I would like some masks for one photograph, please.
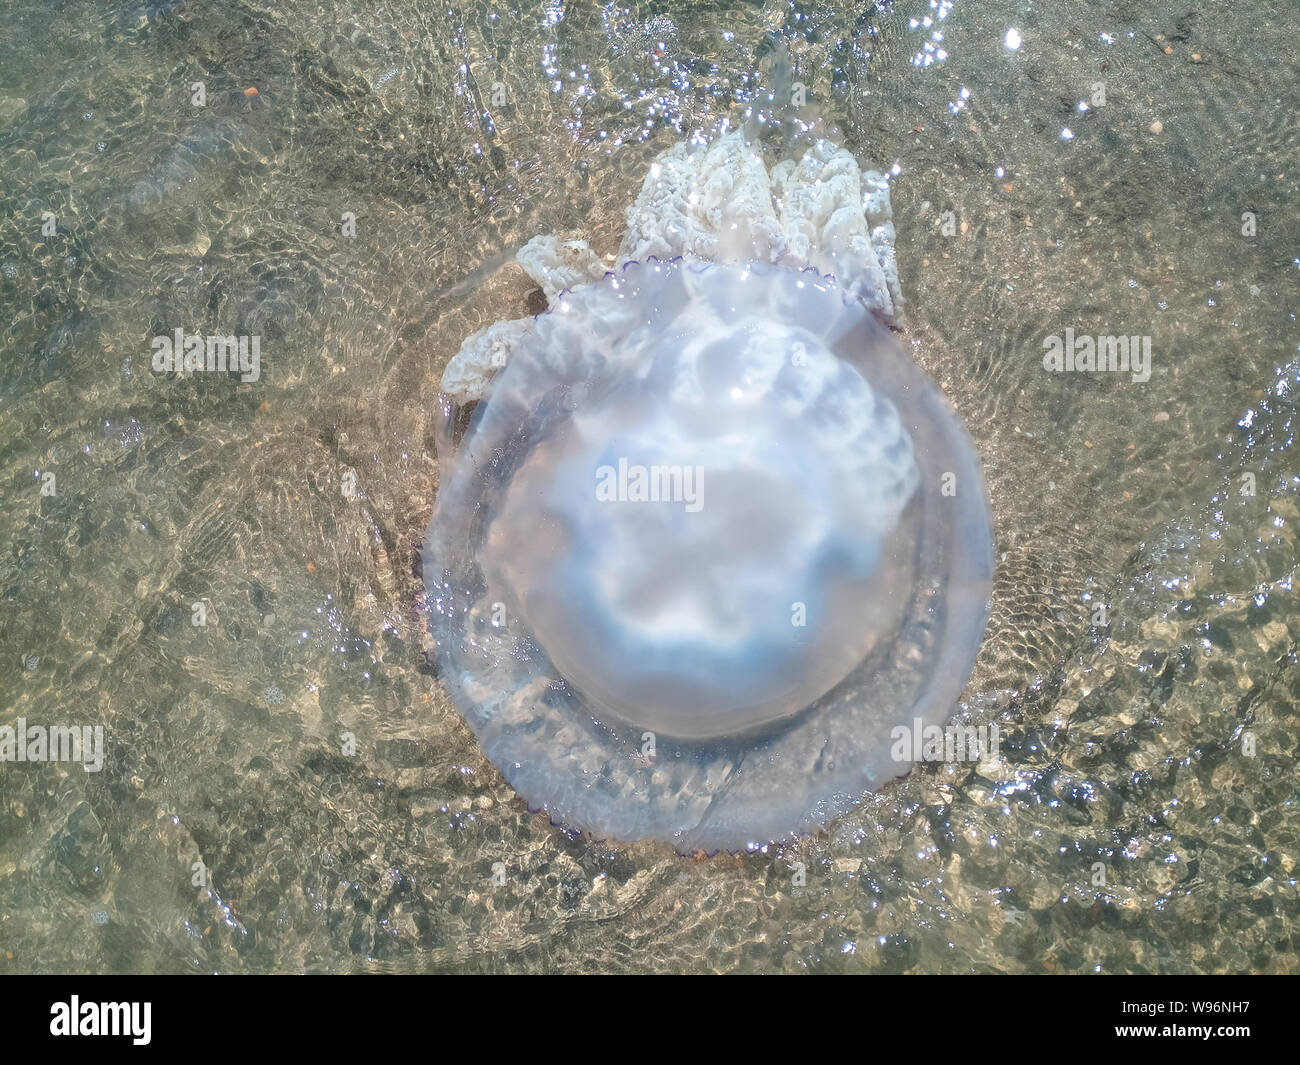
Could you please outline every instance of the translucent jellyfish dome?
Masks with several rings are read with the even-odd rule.
[[[756,262],[729,265],[650,258],[559,296],[517,345],[446,461],[422,560],[429,620],[443,683],[490,758],[532,808],[601,839],[664,839],[682,851],[750,848],[816,830],[910,767],[890,733],[945,723],[968,679],[987,619],[993,562],[990,513],[978,458],[945,399],[862,304],[818,272]]]

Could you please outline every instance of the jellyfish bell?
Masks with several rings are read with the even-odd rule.
[[[618,343],[578,356],[583,362],[605,356],[574,409],[545,435],[516,469],[478,556],[490,585],[533,635],[562,676],[595,707],[632,725],[688,739],[716,738],[791,717],[847,675],[899,603],[877,593],[891,580],[881,549],[917,484],[912,447],[892,404],[827,347],[816,317],[841,301],[825,287],[776,316],[738,313],[747,292],[779,298],[792,276],[776,267],[725,268],[653,263],[628,271],[563,314],[604,319],[604,305],[619,300],[645,300],[644,321]],[[542,340],[571,352],[584,344],[584,330],[560,331]]]
[[[973,666],[987,616],[993,564],[989,508],[978,458],[945,399],[869,312],[827,276],[766,263],[721,264],[651,258],[561,295],[523,338],[475,411],[445,468],[424,549],[428,619],[449,694],[493,761],[531,807],[599,838],[667,840],[682,850],[744,849],[815,830],[909,767],[890,738],[894,728],[939,725],[949,718]]]

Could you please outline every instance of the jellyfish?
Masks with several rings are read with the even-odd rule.
[[[896,342],[888,325],[902,314],[885,182],[827,141],[770,170],[740,133],[661,155],[633,207],[615,270],[606,268],[581,241],[533,241],[518,258],[544,288],[549,308],[534,319],[496,324],[471,338],[444,374],[445,411],[437,501],[422,552],[426,613],[441,682],[491,760],[531,808],[600,840],[665,840],[681,852],[753,849],[816,831],[910,768],[915,746],[897,743],[898,731],[939,727],[952,715],[972,670],[988,615],[993,563],[990,509],[978,455],[947,400]]]

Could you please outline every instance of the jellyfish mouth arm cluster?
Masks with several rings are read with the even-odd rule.
[[[784,159],[769,168],[760,149],[739,128],[708,143],[681,142],[657,156],[634,203],[626,210],[627,228],[612,264],[599,257],[584,240],[545,235],[533,238],[515,256],[520,265],[554,307],[560,294],[598,281],[612,270],[652,257],[665,260],[679,257],[720,264],[763,262],[799,270],[810,267],[832,278],[884,324],[902,325],[903,300],[895,254],[895,239],[888,179],[880,170],[861,168],[851,153],[827,140],[816,140],[798,159]],[[440,386],[453,401],[463,404],[483,399],[494,375],[507,364],[518,343],[533,330],[534,318],[498,321],[468,337],[445,369]]]

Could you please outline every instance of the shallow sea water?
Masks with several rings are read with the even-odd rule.
[[[17,1],[0,13],[0,649],[0,722],[104,725],[108,753],[98,774],[67,764],[0,764],[0,971],[357,971],[1290,972],[1300,968],[1296,558],[1300,127],[1300,59],[1287,13],[1260,1],[1229,5],[915,0],[886,4],[474,4]],[[560,230],[612,252],[649,160],[680,137],[738,115],[758,91],[774,38],[789,47],[812,106],[862,160],[898,168],[893,199],[908,323],[900,339],[952,400],[981,451],[994,508],[998,563],[991,621],[960,715],[1003,730],[996,760],[919,769],[816,837],[766,852],[691,859],[659,844],[605,844],[563,832],[519,802],[453,711],[425,659],[414,566],[439,478],[432,446],[440,369],[474,328],[539,309],[512,252],[533,235]],[[154,374],[149,339],[175,331],[261,335],[261,379]],[[1151,336],[1152,375],[1046,373],[1042,340],[1065,332]]]

